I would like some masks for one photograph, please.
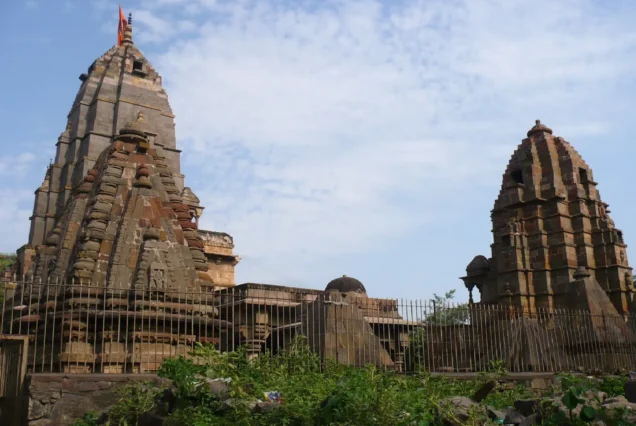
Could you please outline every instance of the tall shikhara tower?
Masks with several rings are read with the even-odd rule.
[[[483,303],[510,304],[527,308],[574,308],[601,311],[612,310],[611,304],[621,315],[628,312],[632,298],[632,269],[629,265],[623,235],[609,216],[608,205],[602,201],[590,168],[575,149],[561,137],[553,136],[552,130],[538,120],[513,154],[504,175],[500,192],[491,213],[493,238],[491,258],[476,256],[467,268],[467,276],[462,278],[470,291],[477,286]],[[588,290],[580,292],[575,288]]]
[[[132,21],[124,18],[119,42],[91,64],[86,73],[80,75],[81,85],[68,116],[66,128],[58,139],[55,160],[48,168],[43,183],[35,192],[35,200],[28,243],[19,250],[19,273],[40,280],[82,278],[98,285],[119,281],[118,285],[147,281],[150,272],[142,269],[155,268],[176,286],[202,284],[218,288],[234,285],[234,268],[239,258],[233,254],[233,239],[225,233],[198,230],[198,220],[204,210],[195,194],[184,185],[184,177],[180,169],[180,151],[176,145],[174,116],[162,85],[162,78],[134,44],[132,36]]]

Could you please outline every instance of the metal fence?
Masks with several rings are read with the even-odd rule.
[[[189,355],[197,342],[212,345],[221,351],[231,351],[243,346],[250,358],[267,351],[278,354],[299,336],[304,336],[308,345],[326,361],[330,359],[349,365],[375,364],[379,367],[404,372],[423,370],[434,372],[476,372],[498,367],[513,372],[543,372],[636,369],[636,318],[606,315],[593,315],[588,312],[540,309],[530,312],[499,305],[440,305],[430,301],[377,299],[354,293],[343,294],[260,285],[248,285],[212,292],[100,287],[78,284],[6,282],[2,284],[1,334],[28,336],[27,369],[32,372],[101,373],[139,373],[156,371],[165,358]]]

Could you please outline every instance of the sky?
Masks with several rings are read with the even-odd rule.
[[[176,119],[177,141],[187,182],[206,208],[199,227],[231,233],[242,261],[237,265],[236,282],[257,282],[319,289],[342,274],[359,278],[372,296],[423,300],[456,288],[458,302],[468,297],[460,279],[475,254],[490,255],[490,214],[509,158],[537,118],[573,144],[592,168],[603,200],[610,204],[611,216],[629,244],[636,244],[634,109],[636,86],[636,1],[620,0],[386,0],[136,0],[121,3],[125,13],[133,12],[134,42],[162,76]],[[0,18],[5,35],[0,40],[4,60],[0,72],[0,126],[3,140],[0,159],[0,252],[11,252],[27,242],[34,190],[40,185],[80,83],[78,76],[116,42],[118,4],[107,0],[7,0]]]

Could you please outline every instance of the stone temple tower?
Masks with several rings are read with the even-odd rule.
[[[538,120],[513,154],[503,176],[502,186],[491,213],[493,238],[491,258],[476,256],[467,268],[467,276],[462,278],[470,292],[477,286],[483,303],[511,304],[532,310],[537,307],[548,308],[570,308],[589,309],[589,306],[571,306],[573,298],[569,296],[574,284],[589,276],[599,285],[619,313],[624,314],[628,311],[632,298],[632,269],[629,265],[623,235],[609,216],[608,205],[601,200],[591,169],[569,143],[561,137],[553,136],[552,131]]]
[[[174,116],[162,85],[162,78],[134,44],[132,23],[129,17],[123,40],[93,62],[80,77],[81,85],[68,115],[66,128],[58,139],[55,160],[48,168],[43,183],[35,192],[35,200],[28,243],[18,251],[18,273],[43,280],[53,277],[61,281],[72,277],[90,279],[99,285],[119,279],[134,285],[143,258],[177,280],[191,283],[200,279],[215,287],[234,286],[234,268],[239,259],[233,253],[233,239],[225,233],[198,230],[198,220],[204,208],[190,188],[184,186],[184,177],[180,169],[180,151],[176,145]]]

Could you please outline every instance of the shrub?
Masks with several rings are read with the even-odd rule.
[[[434,377],[424,372],[414,375],[401,375],[372,366],[362,368],[342,366],[332,362],[323,363],[317,355],[311,351],[304,337],[296,337],[292,343],[276,355],[266,353],[250,361],[244,349],[229,353],[222,353],[210,346],[197,345],[190,356],[165,360],[159,371],[159,375],[172,380],[176,403],[170,407],[168,421],[171,426],[245,425],[286,425],[291,426],[314,425],[416,425],[439,424],[441,416],[448,415],[440,401],[453,396],[471,396],[487,381],[493,380],[506,372],[501,362],[492,362],[485,373],[475,380],[457,381],[442,377]],[[584,401],[583,394],[593,384],[591,380],[566,375],[561,377],[562,389],[565,394],[561,401],[567,412],[546,409],[544,416],[545,424],[585,424],[592,417],[604,415],[602,411]],[[153,408],[159,412],[164,407],[156,402],[161,390],[140,386],[122,389],[120,399],[108,415],[112,425],[134,425],[141,414]],[[520,385],[508,390],[495,389],[481,403],[499,409],[512,406],[517,399],[534,398],[534,394],[529,388]],[[280,391],[283,401],[271,411],[259,412],[253,408],[259,399],[263,400],[266,391]],[[230,400],[222,401],[205,385],[207,380],[223,378],[229,383]],[[616,394],[619,390],[620,379],[612,378],[601,382],[600,387]],[[88,418],[75,426],[93,426]],[[484,421],[476,414],[475,421]]]

